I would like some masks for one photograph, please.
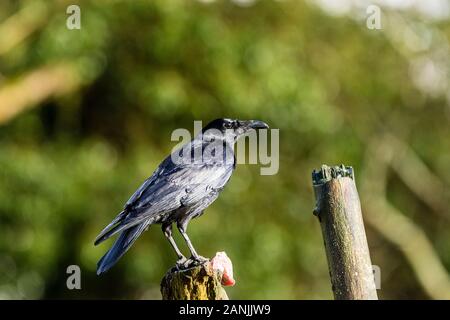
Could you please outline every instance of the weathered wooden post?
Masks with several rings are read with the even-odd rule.
[[[320,170],[313,170],[312,178],[316,201],[316,206],[314,213],[320,221],[328,263],[333,291],[335,299],[378,299],[361,211],[359,198],[354,179],[352,167],[341,166],[331,167],[323,165]]]
[[[218,252],[214,258],[203,264],[191,267],[187,269],[179,270],[173,268],[168,271],[162,280],[161,285],[161,292],[163,300],[229,300],[223,286],[230,286],[234,285],[232,266],[231,262],[224,252]]]

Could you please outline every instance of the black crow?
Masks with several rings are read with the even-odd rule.
[[[207,260],[197,254],[186,232],[189,221],[193,218],[200,216],[203,212],[217,197],[228,181],[235,167],[236,160],[233,151],[233,147],[238,138],[251,129],[264,129],[269,127],[263,121],[252,120],[246,121],[226,119],[216,119],[208,124],[196,137],[166,158],[155,171],[130,198],[122,211],[100,234],[95,241],[95,246],[117,233],[121,233],[111,248],[99,261],[97,267],[97,275],[107,271],[118,261],[140,235],[144,231],[152,224],[161,224],[163,232],[178,256],[177,266],[181,268],[197,263],[201,263]],[[172,236],[172,223],[177,223],[178,229],[185,240],[192,255],[190,259],[186,259],[177,246]]]

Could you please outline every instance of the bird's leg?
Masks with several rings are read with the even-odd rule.
[[[162,225],[162,230],[164,234],[175,251],[178,257],[177,263],[176,261],[177,266],[182,266],[186,263],[187,259],[181,252],[177,246],[172,236],[172,223],[165,223],[163,224]]]
[[[177,222],[177,226],[179,231],[185,240],[188,247],[192,255],[190,259],[191,261],[199,263],[203,263],[210,260],[206,258],[199,255],[198,254],[192,244],[186,232],[188,223],[189,223],[190,219],[191,218],[187,218]]]

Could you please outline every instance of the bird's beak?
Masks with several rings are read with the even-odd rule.
[[[255,130],[260,129],[268,129],[269,127],[265,122],[258,120],[250,120],[246,121],[240,121],[240,125],[246,129],[246,130],[255,129]]]

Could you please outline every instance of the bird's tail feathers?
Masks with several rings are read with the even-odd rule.
[[[122,232],[108,252],[100,259],[97,265],[97,276],[105,272],[111,268],[128,250],[134,242],[148,227],[150,223],[149,222],[145,222],[138,225],[133,226]]]
[[[95,240],[93,245],[97,245],[104,241],[117,232],[116,230],[120,227],[120,223],[122,222],[125,217],[125,211],[122,211],[122,212],[118,214],[116,218],[102,230]]]

